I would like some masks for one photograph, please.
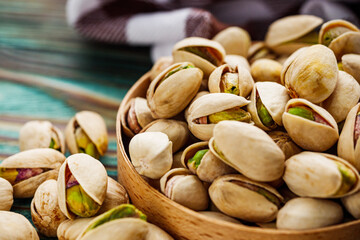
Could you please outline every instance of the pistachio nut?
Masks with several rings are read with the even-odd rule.
[[[119,205],[129,203],[129,197],[125,188],[121,184],[110,177],[108,177],[107,188],[106,196],[104,201],[101,207],[97,213],[97,214],[101,214]]]
[[[281,74],[282,81],[289,92],[289,95],[293,98],[304,98],[314,103],[320,103],[330,96],[334,90],[338,79],[338,68],[336,59],[334,53],[328,48],[322,45],[318,44],[296,52],[295,51],[294,56],[290,56],[288,60],[284,64]]]
[[[66,159],[59,171],[59,175],[57,183],[59,207],[66,217],[73,219],[77,216],[82,217],[89,217],[93,216],[98,212],[106,197],[107,185],[107,173],[105,168],[100,161],[86,154],[81,153],[77,154],[73,154]]]
[[[356,79],[359,84],[360,82],[360,54],[346,54],[342,56],[342,66],[345,72],[349,73],[351,75]]]
[[[146,95],[149,107],[154,118],[169,118],[173,117],[182,111],[189,103],[199,90],[202,80],[203,74],[201,70],[189,62],[182,62],[180,63],[176,63],[168,67],[162,72],[151,82]]]
[[[83,230],[95,217],[90,217],[92,218],[78,218],[74,220],[69,219],[62,222],[59,226],[57,230],[57,236],[59,240],[76,240],[77,238]]]
[[[203,184],[196,175],[191,174],[189,170],[182,168],[176,168],[167,172],[160,180],[160,185],[161,191],[165,196],[178,203],[191,209],[196,210],[203,210],[207,209],[209,201],[208,197],[208,193],[206,189]]]
[[[104,120],[101,115],[97,113],[89,111],[82,111],[77,113],[69,122],[66,127],[65,132],[65,139],[68,147],[71,154],[80,153],[85,153],[97,159],[105,154],[108,146],[108,136],[106,126]]]
[[[358,33],[359,29],[356,26],[349,22],[345,20],[337,19],[326,22],[322,25],[319,34],[319,38],[318,42],[326,46],[329,46],[333,40],[337,38],[343,34],[350,31],[357,31]]]
[[[273,130],[283,125],[282,122],[282,115],[284,111],[286,104],[290,98],[284,86],[280,84],[273,82],[257,82],[254,86],[250,98],[250,102],[247,107],[256,126],[266,131]]]
[[[282,118],[284,126],[292,140],[303,149],[314,151],[325,151],[335,144],[339,137],[338,127],[333,117],[324,109],[304,99],[290,99],[286,105]]]
[[[241,222],[234,218],[230,217],[229,216],[224,214],[220,212],[210,211],[201,211],[197,212],[205,216],[210,218],[224,221],[238,224],[242,224]]]
[[[285,160],[296,154],[300,153],[302,151],[300,147],[299,147],[294,143],[290,137],[286,132],[278,131],[272,131],[268,133],[269,135],[278,146],[283,152],[285,155]]]
[[[338,37],[330,43],[329,47],[334,53],[338,61],[339,59],[339,62],[344,54],[350,54],[352,53],[356,54],[360,54],[360,32],[355,32],[352,31],[344,33],[342,35]]]
[[[253,43],[250,47],[248,53],[247,58],[250,64],[251,64],[257,60],[260,59],[264,58],[271,59],[276,59],[278,54],[274,53],[269,47],[268,48],[264,42],[253,42]]]
[[[166,134],[171,142],[172,142],[172,153],[176,152],[183,147],[188,140],[190,135],[186,122],[168,119],[159,119],[154,121],[149,124],[144,128],[143,128],[141,132],[161,132]]]
[[[227,54],[225,57],[224,62],[225,64],[230,65],[228,66],[232,69],[234,69],[239,65],[240,65],[249,71],[250,71],[250,66],[247,60],[246,55],[245,57],[238,55]]]
[[[14,198],[27,198],[32,197],[40,184],[49,179],[56,179],[58,176],[59,169],[61,165],[65,160],[65,156],[63,154],[56,150],[48,148],[38,148],[24,151],[11,156],[5,159],[0,165],[0,177],[4,178],[10,182],[13,187]]]
[[[20,151],[22,151],[37,148],[51,148],[59,151],[64,154],[65,152],[65,142],[64,137],[61,131],[57,127],[53,126],[51,122],[47,121],[30,121],[25,123],[20,130],[19,139]]]
[[[134,167],[139,174],[153,179],[158,179],[166,173],[171,167],[173,161],[172,156],[172,143],[166,134],[161,132],[144,132],[136,135],[132,138],[129,144],[129,153],[131,161]]]
[[[162,71],[174,63],[173,60],[172,56],[166,56],[158,58],[152,67],[150,71],[150,79],[151,81],[155,79]]]
[[[6,211],[0,211],[0,225],[1,239],[5,239],[28,240],[39,240],[39,237],[35,229],[27,219],[22,215],[18,213]]]
[[[282,64],[274,60],[268,59],[258,59],[251,64],[251,74],[255,82],[262,82],[266,81],[280,83],[281,81],[280,77],[282,68]]]
[[[355,168],[348,162],[336,156],[323,153],[307,152],[303,152],[289,158],[285,163],[285,172],[283,178],[290,190],[302,197],[333,198],[338,198],[349,195],[355,192],[359,189],[359,174]]]
[[[194,63],[195,66],[199,68],[203,71],[205,77],[208,77],[215,68],[223,64],[225,56],[226,55],[225,50],[221,44],[215,41],[203,38],[197,37],[190,37],[182,40],[176,43],[172,51],[172,55],[174,59],[174,62],[181,62],[188,61]]]
[[[58,197],[57,184],[56,180],[51,179],[44,182],[37,189],[31,202],[31,214],[32,220],[38,231],[42,234],[48,237],[57,237],[57,229],[61,222],[65,221],[67,218],[61,211],[58,204]]]
[[[213,128],[220,122],[224,120],[231,120],[247,122],[247,123],[251,122],[251,115],[246,111],[245,106],[250,102],[243,97],[228,93],[211,93],[200,97],[189,106],[187,118],[188,125],[189,129],[195,137],[205,141],[210,139],[213,134]]]
[[[191,106],[193,102],[202,96],[211,93],[208,91],[199,91],[192,100],[189,104],[187,108],[185,109],[184,114],[185,119],[187,119],[188,115],[188,111],[190,106]]]
[[[212,201],[220,211],[230,216],[242,219],[251,222],[269,222],[275,219],[283,200],[282,196],[273,188],[266,184],[253,181],[241,175],[233,174],[231,175],[225,175],[218,178],[213,182],[209,189],[209,194]]]
[[[136,98],[131,99],[125,108],[126,109],[123,113],[122,111],[120,118],[121,118],[121,124],[125,134],[129,137],[133,137],[134,135],[138,133],[148,124],[153,121],[154,121],[154,119],[151,114],[151,111],[147,104],[147,100],[144,98],[140,97],[136,97]]]
[[[286,203],[284,207],[280,209],[277,216],[276,225],[278,229],[283,229],[302,230],[318,228],[336,224],[342,221],[343,216],[343,212],[341,206],[337,203],[329,200],[308,198],[295,198]]]
[[[341,198],[341,200],[344,206],[349,213],[356,219],[360,219],[360,191],[357,192],[351,195]]]
[[[5,179],[0,177],[0,210],[9,211],[11,208],[13,204],[13,188],[11,184],[6,180]]]
[[[249,33],[245,30],[239,27],[233,26],[231,26],[221,31],[214,36],[212,40],[219,42],[224,48],[226,53],[229,54],[234,54],[246,57],[251,43],[251,39]]]
[[[222,121],[214,127],[214,135],[209,142],[210,151],[224,162],[232,167],[247,177],[254,180],[264,182],[273,181],[278,179],[282,176],[284,169],[284,163],[285,157],[282,151],[270,137],[264,131],[257,127],[245,123],[234,121]]]
[[[244,97],[247,97],[251,92],[254,82],[249,71],[245,68],[238,64],[234,70],[230,69],[230,65],[225,64],[216,68],[211,74],[209,78],[208,86],[211,93],[229,93],[237,95]]]
[[[267,33],[265,39],[265,44],[269,47],[274,51],[279,54],[290,54],[302,47],[307,46],[318,43],[318,34],[315,29],[323,23],[322,19],[318,17],[310,15],[295,15],[293,16],[289,16],[279,19],[275,21],[270,25]]]
[[[331,95],[325,101],[320,104],[320,106],[327,110],[334,118],[337,123],[344,121],[346,117],[351,109],[358,103],[360,96],[360,87],[358,82],[349,74],[343,71],[339,71],[339,77],[335,89]]]

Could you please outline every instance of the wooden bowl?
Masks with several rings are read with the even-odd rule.
[[[232,239],[237,240],[321,240],[343,240],[360,239],[360,220],[353,221],[336,225],[312,230],[300,231],[287,230],[267,229],[236,224],[206,217],[175,202],[170,200],[161,193],[149,185],[135,170],[130,161],[126,151],[129,140],[122,132],[120,120],[120,116],[129,100],[137,96],[145,97],[147,89],[150,83],[149,73],[141,77],[128,92],[122,101],[117,116],[116,130],[117,138],[118,174],[118,179],[126,188],[133,204],[147,215],[149,221],[157,225],[165,230],[177,239],[206,240],[228,240]]]

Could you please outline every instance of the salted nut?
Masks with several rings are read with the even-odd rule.
[[[314,151],[325,151],[335,144],[339,137],[338,127],[336,122],[329,112],[322,108],[304,99],[290,99],[286,105],[282,118],[283,124],[292,140],[298,145],[304,149]]]
[[[149,124],[144,128],[143,128],[141,132],[161,132],[166,134],[171,142],[172,142],[172,152],[174,153],[178,151],[179,149],[183,147],[188,140],[190,133],[187,126],[186,122],[168,119],[159,119],[154,121]]]
[[[136,135],[132,138],[129,144],[129,153],[131,161],[134,167],[139,174],[148,177],[152,179],[158,179],[164,175],[171,168],[173,160],[172,157],[172,143],[166,134],[161,132],[144,132]]]
[[[249,71],[250,71],[250,66],[247,60],[246,55],[245,57],[238,55],[227,54],[225,57],[224,62],[224,64],[228,64],[229,65],[231,69],[234,69],[238,66],[236,65],[240,65]]]
[[[268,59],[261,59],[254,61],[251,65],[251,74],[255,82],[261,82],[268,81],[272,82],[281,83],[280,74],[281,76],[282,65],[278,62],[274,60]]]
[[[333,40],[329,46],[329,47],[334,53],[338,61],[339,60],[340,61],[343,55],[348,54],[354,53],[355,54],[360,54],[360,32],[346,32],[334,40]]]
[[[205,188],[203,184],[196,175],[193,175],[189,170],[182,168],[176,168],[167,172],[160,180],[160,184],[161,192],[165,194],[165,196],[178,203],[191,209],[199,211],[207,209],[209,203],[207,190]]]
[[[329,46],[333,40],[334,40],[346,32],[355,31],[359,32],[359,30],[356,26],[349,22],[345,20],[337,19],[326,22],[322,25],[319,34],[319,38],[318,42],[326,46]]]
[[[318,34],[315,29],[323,23],[322,19],[318,17],[309,15],[296,15],[282,18],[274,22],[270,25],[265,39],[266,45],[270,47],[274,51],[279,54],[291,54],[296,50],[302,47],[307,46],[318,43]]]
[[[53,126],[51,122],[47,121],[30,121],[25,123],[21,129],[20,128],[19,139],[20,151],[22,151],[37,148],[51,148],[59,151],[65,154],[65,142],[64,137],[61,131],[57,127]]]
[[[265,58],[268,59],[275,59],[277,58],[277,54],[275,54],[269,47],[268,48],[264,42],[254,42],[250,47],[248,53],[247,58],[250,64],[254,63],[256,60]]]
[[[275,219],[278,211],[283,201],[282,196],[272,187],[266,184],[253,181],[241,175],[225,175],[216,179],[209,188],[210,197],[212,201],[220,211],[230,216],[242,219],[251,222],[269,222]]]
[[[88,224],[88,223],[92,221],[95,217],[90,217],[92,218],[78,218],[74,220],[68,219],[62,222],[59,226],[57,230],[57,236],[59,240],[76,240],[77,238],[83,230]]]
[[[51,179],[46,181],[39,186],[34,195],[34,197],[31,202],[31,214],[32,220],[38,231],[42,234],[48,237],[57,237],[57,229],[61,222],[65,221],[67,218],[61,211],[58,204],[58,197],[57,184],[56,180]]]
[[[190,37],[182,40],[175,44],[173,48],[172,54],[175,62],[182,62],[186,61],[191,62],[197,67],[201,69],[204,73],[204,77],[208,77],[215,68],[223,64],[225,56],[226,55],[225,50],[221,44],[215,41],[203,38],[197,37]]]
[[[145,98],[137,97],[132,99],[131,99],[125,108],[125,111],[121,113],[121,122],[124,132],[128,137],[132,137],[136,134],[140,132],[143,128],[151,122],[155,120],[151,115],[151,111],[147,104],[147,100]]]
[[[65,156],[63,154],[56,150],[48,148],[38,148],[24,151],[11,156],[5,159],[0,165],[0,177],[4,178],[10,182],[13,187],[14,198],[27,198],[32,197],[40,184],[49,179],[56,179],[58,176],[59,169],[61,165],[65,160]]]
[[[229,93],[241,96],[246,98],[251,92],[252,88],[254,84],[254,81],[249,71],[245,68],[238,64],[235,69],[230,68],[230,65],[224,64],[214,70],[209,77],[208,87],[211,93]]]
[[[203,76],[203,72],[198,68],[189,62],[182,62],[180,63],[176,63],[168,67],[155,78],[150,84],[149,88],[148,88],[146,97],[153,117],[156,118],[172,118],[183,110],[197,93],[200,87]]]
[[[166,57],[161,57],[157,60],[156,61],[150,71],[150,79],[151,81],[155,79],[162,71],[174,63],[173,60],[172,56],[164,56]]]
[[[251,179],[256,181],[267,182],[277,180],[282,176],[284,169],[284,163],[285,157],[282,151],[270,137],[264,131],[259,128],[246,123],[234,121],[222,121],[215,126],[214,131],[214,135],[209,142],[210,151],[224,162],[238,171],[242,174]]]
[[[248,111],[249,111],[256,126],[266,131],[273,130],[283,125],[282,122],[282,116],[286,104],[290,98],[285,87],[277,83],[273,82],[257,82],[254,86],[250,98],[250,102],[247,107]]]
[[[213,128],[220,122],[224,120],[232,120],[250,123],[251,121],[251,117],[250,113],[246,111],[245,106],[250,102],[243,97],[228,93],[211,93],[200,97],[191,104],[188,109],[187,114],[187,120],[189,129],[195,137],[205,141],[209,140],[213,134]]]
[[[295,198],[286,203],[284,207],[280,209],[277,216],[276,225],[278,229],[282,229],[303,230],[310,229],[319,228],[339,223],[343,217],[343,212],[341,207],[339,204],[329,200],[306,198]]]
[[[301,153],[293,156],[285,162],[285,172],[283,178],[290,190],[299,196],[306,197],[329,198],[340,198],[351,194],[359,190],[359,174],[355,168],[348,162],[336,156],[324,153],[306,152]]]
[[[71,154],[80,153],[85,153],[93,157],[98,159],[99,157],[104,155],[108,147],[108,136],[106,126],[104,120],[101,115],[97,113],[89,111],[82,111],[77,113],[69,122],[66,127],[65,132],[65,137],[67,145]]]
[[[338,65],[334,53],[328,48],[322,45],[318,44],[304,49],[300,49],[288,58],[284,64],[281,74],[281,80],[289,92],[289,95],[293,98],[303,98],[315,103],[320,103],[330,96],[334,90],[338,79]]]
[[[320,104],[320,106],[327,110],[334,118],[337,123],[344,121],[346,117],[351,109],[358,103],[360,96],[360,86],[358,82],[349,74],[343,71],[339,71],[339,77],[335,89],[331,95],[325,101]]]
[[[355,218],[358,219],[360,219],[360,191],[357,192],[351,195],[345,197],[341,199],[342,202],[347,211]]]
[[[6,180],[5,179],[0,177],[0,210],[9,211],[11,208],[13,204],[13,188],[11,184]]]
[[[353,76],[358,82],[359,84],[360,82],[360,55],[358,54],[346,54],[342,56],[342,67],[344,70],[346,72]]]
[[[290,137],[286,132],[278,131],[272,131],[268,133],[269,135],[278,146],[283,152],[285,155],[285,159],[287,159],[294,155],[299,153],[302,151],[300,147],[299,147],[294,143]]]
[[[27,219],[22,215],[18,213],[6,211],[0,211],[0,226],[1,238],[4,239],[28,240],[39,240],[39,237],[35,229]]]
[[[250,36],[247,31],[239,27],[233,26],[225,29],[221,31],[216,35],[214,36],[213,40],[219,42],[224,48],[227,54],[234,54],[246,57],[250,46],[251,42]]]
[[[57,183],[59,207],[67,218],[73,219],[77,216],[82,217],[89,217],[93,216],[98,212],[106,197],[107,185],[107,173],[105,168],[100,161],[86,154],[81,153],[77,154],[74,154],[67,158],[59,170],[59,175]]]
[[[192,173],[197,175],[200,180],[207,182],[213,182],[217,177],[228,174],[237,172],[218,158],[210,151],[209,152],[208,142],[198,142],[189,146],[184,150],[182,155],[181,160],[183,167],[189,169]]]

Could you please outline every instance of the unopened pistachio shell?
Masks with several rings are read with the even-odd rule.
[[[4,211],[0,211],[0,225],[1,239],[5,239],[28,240],[39,240],[39,237],[35,229],[27,219],[22,215],[14,212]]]
[[[219,42],[224,48],[227,54],[235,54],[240,55],[246,57],[247,55],[248,50],[250,46],[251,42],[250,36],[247,31],[239,27],[233,26],[225,29],[221,31],[214,36],[213,40]]]
[[[3,210],[8,211],[11,209],[13,202],[13,188],[11,184],[6,180],[0,177],[0,210]]]

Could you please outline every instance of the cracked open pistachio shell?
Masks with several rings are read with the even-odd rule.
[[[134,135],[138,133],[147,125],[151,122],[155,120],[154,119],[151,114],[151,111],[147,104],[147,100],[144,98],[140,97],[136,97],[130,101],[129,102],[125,108],[126,109],[123,113],[122,111],[121,120],[121,124],[125,134],[129,137],[133,137]]]
[[[301,230],[319,228],[327,226],[336,224],[341,222],[343,218],[343,212],[341,207],[338,203],[328,200],[321,199],[303,198],[295,198],[286,203],[284,207],[280,209],[277,216],[276,225],[278,229],[284,229]]]
[[[273,131],[268,133],[269,135],[280,148],[283,152],[285,155],[285,160],[296,154],[300,153],[302,151],[300,147],[299,147],[294,143],[290,137],[286,132],[278,131]]]
[[[314,151],[325,151],[335,144],[339,137],[338,128],[336,121],[331,115],[331,114],[324,109],[304,99],[290,99],[286,105],[282,118],[284,127],[291,138],[295,143],[304,149]]]
[[[59,240],[76,240],[77,238],[83,230],[95,217],[90,217],[92,218],[78,218],[74,220],[69,219],[62,222],[59,226],[57,230],[57,236]]]
[[[214,70],[209,77],[208,87],[211,93],[229,93],[241,96],[246,97],[250,94],[254,84],[254,81],[249,71],[245,68],[238,64],[233,71],[229,64],[224,64]]]
[[[247,177],[254,180],[264,182],[273,181],[278,179],[282,176],[284,169],[284,163],[285,157],[282,151],[270,137],[264,131],[257,127],[249,124],[235,121],[222,121],[215,126],[214,131],[214,135],[209,142],[210,150],[220,159]]]
[[[224,62],[224,63],[229,65],[231,69],[234,69],[238,66],[236,65],[240,65],[249,71],[250,71],[250,66],[247,60],[246,55],[245,57],[238,55],[227,54],[225,57]]]
[[[186,122],[168,119],[159,119],[152,122],[145,127],[141,132],[161,132],[166,134],[171,142],[172,142],[172,152],[174,153],[176,152],[184,146],[188,139],[190,134],[187,126]]]
[[[107,188],[107,173],[105,168],[100,161],[86,154],[80,153],[78,154],[74,154],[68,157],[63,164],[60,169],[57,183],[59,207],[66,217],[73,219],[77,216],[82,217],[90,217],[96,214],[105,200]]]
[[[203,74],[201,70],[189,62],[182,62],[180,63],[176,63],[168,67],[162,72],[151,82],[146,95],[149,107],[154,118],[169,118],[173,117],[182,111],[189,103],[199,90],[202,80]]]
[[[261,59],[254,61],[251,65],[251,74],[255,82],[262,82],[266,81],[273,82],[281,83],[280,74],[281,76],[282,65],[278,62],[274,60],[268,59]]]
[[[274,51],[279,54],[291,54],[296,50],[302,47],[307,46],[318,43],[318,34],[315,29],[323,23],[322,19],[318,17],[310,15],[295,15],[293,16],[288,16],[280,19],[274,22],[270,25],[265,39],[266,45],[270,47]]]
[[[243,97],[228,93],[211,93],[200,97],[189,106],[187,120],[189,129],[195,137],[205,141],[209,140],[213,134],[213,128],[220,122],[224,120],[233,120],[238,121],[251,122],[251,118],[250,113],[247,112],[245,107],[250,102]]]
[[[213,38],[213,40],[219,42],[224,48],[227,54],[233,54],[240,55],[244,57],[246,57],[251,43],[251,39],[249,33],[245,30],[239,27],[233,26],[225,29],[216,34]]]
[[[342,60],[341,59],[344,54],[348,54],[352,53],[356,54],[360,54],[360,32],[346,32],[334,40],[330,43],[329,47],[334,53],[337,59],[338,60]]]
[[[346,117],[351,109],[358,103],[360,96],[360,86],[358,82],[349,74],[343,71],[339,71],[339,77],[335,89],[331,95],[325,101],[320,104],[320,106],[327,110],[334,118],[337,123],[344,121]]]
[[[46,148],[39,148],[24,151],[11,156],[5,159],[0,165],[0,177],[4,178],[10,182],[13,186],[14,198],[27,198],[32,197],[40,184],[49,179],[56,179],[58,176],[59,169],[61,165],[65,160],[65,156],[57,150]]]
[[[342,56],[342,66],[345,72],[349,73],[351,75],[356,79],[359,84],[360,82],[360,54],[346,54]]]
[[[213,182],[217,177],[228,174],[237,172],[235,170],[226,164],[217,157],[210,151],[208,146],[208,142],[198,142],[189,146],[184,150],[182,155],[181,160],[183,167],[189,169],[190,171],[198,176],[200,180],[207,182]]]
[[[0,230],[1,234],[0,238],[5,240],[5,239],[28,240],[39,240],[39,237],[35,229],[27,219],[22,215],[18,213],[6,211],[0,211]]]
[[[99,157],[104,155],[108,147],[108,136],[106,126],[103,117],[97,113],[89,111],[82,111],[77,113],[69,122],[66,127],[65,132],[65,137],[67,145],[71,154],[80,153],[84,153],[88,154],[93,157],[98,159]]]
[[[221,44],[215,41],[203,38],[197,37],[189,37],[177,42],[173,48],[172,54],[175,62],[182,62],[186,61],[191,62],[197,67],[203,71],[205,77],[208,77],[215,68],[223,64],[225,56],[226,55],[225,50]]]
[[[354,218],[359,219],[360,219],[360,191],[357,192],[351,195],[341,198],[341,200],[346,209]]]
[[[129,203],[129,198],[126,190],[121,184],[110,177],[108,177],[107,190],[105,199],[101,207],[97,213],[97,214],[101,214],[119,205]]]
[[[166,134],[161,132],[144,132],[136,135],[132,138],[129,144],[129,153],[131,161],[134,167],[139,174],[153,179],[158,179],[161,177],[171,168],[173,160],[172,157],[172,143]]]
[[[161,191],[165,196],[178,203],[191,209],[199,211],[207,209],[209,203],[209,199],[208,193],[204,185],[197,176],[192,174],[189,170],[182,168],[176,168],[167,172],[160,180],[160,185]]]
[[[303,197],[332,198],[338,198],[349,195],[359,190],[360,185],[359,178],[359,174],[355,168],[348,162],[336,156],[328,154],[312,152],[303,152],[289,158],[285,163],[285,172],[283,178],[290,190],[296,194]]]
[[[269,47],[268,48],[264,42],[253,42],[249,49],[247,58],[250,64],[251,64],[257,60],[260,59],[264,58],[271,59],[276,59],[277,57],[277,56]]]
[[[11,208],[13,204],[13,188],[11,184],[6,180],[5,179],[0,177],[0,210],[9,211]]]
[[[318,42],[326,46],[329,46],[333,40],[334,40],[343,34],[350,31],[356,31],[358,32],[359,30],[355,25],[345,20],[337,19],[326,22],[322,25],[319,34],[319,38]]]
[[[162,71],[174,63],[173,60],[172,56],[166,56],[158,58],[152,67],[150,71],[150,77],[151,81],[155,79]]]
[[[254,86],[250,98],[250,102],[247,107],[248,111],[249,111],[256,126],[266,131],[269,131],[275,129],[279,126],[282,126],[282,115],[284,111],[286,104],[290,98],[285,87],[280,84],[273,82],[257,82]]]
[[[61,131],[57,127],[53,126],[51,122],[47,121],[30,121],[25,123],[21,129],[20,128],[19,139],[20,151],[37,148],[51,148],[59,151],[65,154],[65,142],[64,137]]]
[[[57,229],[61,222],[67,220],[66,216],[62,213],[59,207],[58,202],[58,197],[57,184],[56,180],[51,179],[46,181],[39,186],[34,195],[34,197],[31,202],[31,214],[32,220],[38,231],[42,234],[48,237],[57,237]]]
[[[209,194],[212,201],[220,211],[230,216],[253,222],[269,222],[275,219],[278,211],[283,201],[282,196],[272,187],[266,184],[253,181],[241,175],[233,174],[231,175],[227,175],[217,178],[212,184],[209,189]]]
[[[281,75],[282,81],[289,92],[289,95],[293,98],[304,98],[314,103],[320,103],[330,96],[334,90],[338,79],[338,65],[334,53],[328,48],[322,45],[317,44],[294,53],[294,56],[290,56],[288,60],[284,64]]]

